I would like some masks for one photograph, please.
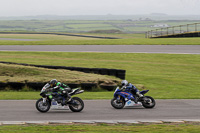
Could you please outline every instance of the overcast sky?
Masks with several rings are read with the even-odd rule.
[[[191,14],[196,15],[200,15],[200,0],[0,0],[0,16],[21,16],[44,15],[105,15],[109,14],[118,15],[127,15],[142,14],[161,13],[165,13],[171,15],[189,15]]]

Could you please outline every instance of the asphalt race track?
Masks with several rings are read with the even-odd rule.
[[[182,54],[200,54],[200,45],[0,45],[0,51],[45,51],[64,52],[103,52],[122,53],[163,53]]]
[[[188,100],[179,99],[181,100],[156,100],[156,104],[155,108],[151,109],[146,109],[142,107],[135,107],[120,109],[114,109],[111,105],[109,100],[84,100],[85,106],[82,112],[75,113],[68,110],[51,110],[46,113],[41,113],[36,110],[35,105],[36,100],[0,100],[0,123],[4,121],[62,121],[116,121],[120,122],[127,121],[172,121],[191,121],[189,120],[196,121],[200,121],[200,99],[192,100],[186,99]]]

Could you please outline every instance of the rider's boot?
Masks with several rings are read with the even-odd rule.
[[[137,96],[137,101],[144,97],[143,93],[142,95],[139,91],[137,92],[136,93],[138,97]]]
[[[143,96],[139,91],[135,93],[140,97],[144,97]]]
[[[67,97],[66,100],[67,103],[73,100],[72,99],[71,97]]]
[[[72,101],[72,98],[70,97],[68,97],[62,101],[62,105],[66,105],[68,103]]]
[[[66,105],[67,103],[71,101],[71,97],[70,99],[67,98],[62,101],[62,105]]]
[[[62,100],[61,106],[62,104],[62,106],[66,105],[66,100]]]
[[[63,95],[65,98],[65,100],[63,100],[62,104],[65,105],[72,100],[71,96],[69,95],[67,91],[63,91]]]
[[[67,96],[66,101],[68,102],[72,100],[71,96],[67,93],[66,94],[66,98]]]

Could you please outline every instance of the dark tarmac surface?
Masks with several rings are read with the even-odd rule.
[[[54,120],[58,121],[67,120],[82,120],[80,121],[88,120],[106,120],[110,121],[119,120],[121,121],[126,120],[146,120],[150,121],[159,120],[170,120],[174,119],[179,120],[195,120],[200,119],[200,99],[192,100],[188,99],[186,100],[181,99],[179,100],[156,100],[156,104],[155,108],[151,109],[146,109],[142,107],[136,107],[120,109],[114,109],[111,105],[109,100],[84,100],[85,106],[82,112],[75,113],[69,110],[51,110],[46,113],[41,113],[36,110],[35,105],[36,100],[0,100],[0,121],[49,121]]]

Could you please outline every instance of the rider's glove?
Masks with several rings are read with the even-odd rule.
[[[52,92],[53,90],[53,88],[49,88],[47,91],[48,92]]]
[[[126,89],[126,86],[123,86],[120,90]]]

